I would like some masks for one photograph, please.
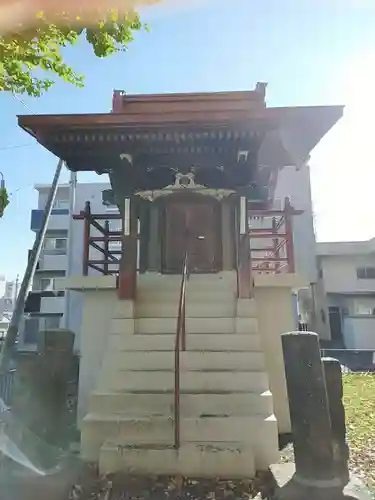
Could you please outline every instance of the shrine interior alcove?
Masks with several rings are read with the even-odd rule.
[[[196,274],[213,273],[233,269],[235,265],[235,239],[236,210],[238,203],[238,198],[229,191],[216,197],[217,191],[201,189],[199,193],[188,189],[184,189],[178,192],[159,197],[151,202],[142,200],[141,221],[141,234],[140,251],[142,264],[141,271],[154,271],[166,274],[180,274],[186,252],[188,253],[189,271]]]

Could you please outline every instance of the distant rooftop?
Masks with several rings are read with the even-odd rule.
[[[358,241],[352,241],[330,242],[321,242],[317,243],[317,252],[318,256],[336,256],[355,255],[368,254],[375,253],[375,238],[371,238],[373,239]]]

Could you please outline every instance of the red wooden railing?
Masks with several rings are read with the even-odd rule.
[[[180,449],[180,352],[186,350],[186,289],[189,269],[188,260],[188,251],[186,250],[183,263],[180,290],[179,302],[178,306],[177,327],[175,345],[175,360],[174,369],[175,373],[174,390],[174,445],[176,449]]]
[[[263,273],[270,274],[291,273],[295,273],[295,265],[293,239],[293,217],[302,213],[304,211],[294,209],[291,204],[289,199],[286,197],[283,210],[251,210],[250,215],[250,250],[253,274]]]
[[[84,211],[77,215],[73,215],[74,220],[84,220],[84,234],[82,268],[82,272],[84,276],[88,276],[90,268],[101,274],[108,275],[118,274],[120,265],[121,256],[123,252],[122,248],[123,234],[123,230],[110,230],[110,220],[120,220],[122,228],[122,217],[120,213],[108,214],[91,214],[90,202],[86,202]],[[120,243],[119,248],[115,250],[110,249],[110,243],[114,242]],[[92,256],[92,250],[96,251],[96,255]]]
[[[132,224],[130,235],[124,235],[124,224],[123,219],[120,213],[104,214],[95,214],[91,213],[90,203],[86,202],[84,211],[77,215],[72,216],[74,220],[82,220],[84,224],[83,260],[82,267],[82,272],[85,277],[89,274],[90,269],[98,273],[105,275],[113,275],[117,276],[117,286],[119,298],[124,299],[134,299],[136,294],[137,256],[137,228]],[[110,224],[111,221],[120,221],[120,228],[111,229]],[[114,248],[110,247],[115,243],[119,244]]]

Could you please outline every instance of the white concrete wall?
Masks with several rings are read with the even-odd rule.
[[[40,266],[39,271],[66,271],[67,267],[67,254],[60,255],[58,254],[54,255],[48,254],[44,254],[39,258]]]
[[[345,317],[343,321],[344,338],[345,344],[348,349],[366,349],[375,350],[375,317],[364,317]]]
[[[278,422],[279,433],[287,433],[291,431],[290,422],[289,407],[286,384],[284,363],[281,340],[281,334],[296,330],[294,311],[292,300],[292,289],[297,289],[304,285],[303,281],[298,276],[289,274],[279,275],[260,275],[255,278],[255,296],[259,326],[259,332],[265,356],[266,367],[269,377],[270,387],[273,397],[275,414]],[[272,313],[270,313],[270,304],[272,308]]]
[[[42,297],[41,300],[41,312],[46,313],[64,313],[64,304],[65,302],[64,297]]]
[[[114,312],[114,308],[117,301],[116,291],[113,289],[105,290],[85,290],[83,293],[75,292],[76,296],[80,296],[83,306],[80,346],[81,359],[80,364],[79,389],[78,416],[78,422],[80,422],[87,412],[88,399],[90,394],[96,387],[96,378],[99,372],[107,344],[107,339],[111,330],[111,322]]]
[[[324,285],[326,293],[344,293],[367,292],[375,291],[375,280],[371,279],[358,279],[356,271],[358,267],[375,267],[375,255],[338,255],[334,256],[319,256],[320,263],[323,274]]]
[[[294,217],[293,223],[294,229],[294,247],[296,272],[309,283],[317,281],[317,272],[316,249],[313,213],[311,194],[310,171],[309,166],[304,166],[299,170],[294,167],[285,167],[280,171],[275,191],[275,208],[279,208],[283,207],[285,197],[289,197],[294,208],[300,210],[304,210],[303,214]]]
[[[50,186],[46,185],[44,186],[35,186],[39,193],[38,202],[38,210],[44,210],[49,194]],[[55,201],[62,200],[69,200],[69,184],[61,184],[58,188],[56,195]]]

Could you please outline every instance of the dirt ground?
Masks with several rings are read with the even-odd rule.
[[[166,476],[160,477],[144,477],[119,474],[100,478],[94,467],[84,467],[79,471],[70,469],[44,478],[18,477],[17,481],[9,479],[0,485],[0,500],[149,500],[178,500],[248,500],[254,498],[267,498],[272,488],[272,481],[268,473],[261,474],[254,480],[241,480],[203,479],[197,480]]]

